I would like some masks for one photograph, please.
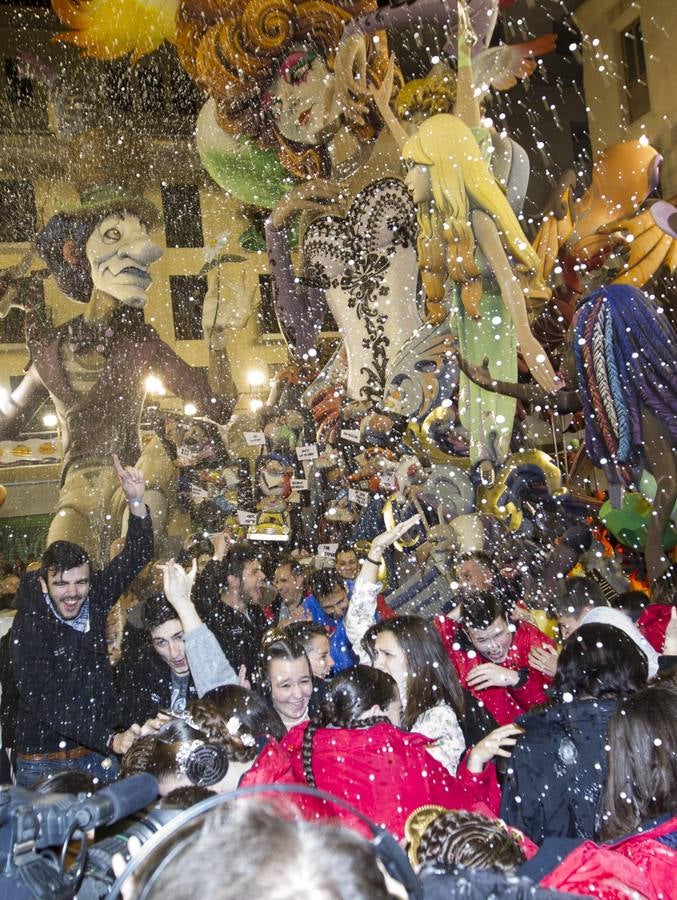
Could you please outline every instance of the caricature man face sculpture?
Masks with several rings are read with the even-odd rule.
[[[162,249],[150,240],[146,226],[135,214],[124,212],[109,214],[95,226],[85,245],[86,256],[91,268],[91,276],[95,288],[131,307],[144,308],[147,302],[147,291],[152,281],[148,267],[162,255]]]

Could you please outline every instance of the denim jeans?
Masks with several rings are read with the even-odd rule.
[[[17,755],[16,768],[16,784],[30,789],[36,780],[42,776],[66,770],[75,770],[84,772],[91,775],[101,783],[106,784],[115,780],[119,771],[119,765],[117,759],[113,756],[108,757],[93,752],[79,758],[60,760],[26,760]]]

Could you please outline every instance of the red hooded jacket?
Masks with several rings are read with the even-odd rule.
[[[677,852],[657,838],[677,833],[677,816],[647,832],[633,835],[613,845],[600,846],[588,841],[579,846],[558,866],[540,882],[542,886],[561,891],[595,897],[601,900],[674,900],[677,896]]]
[[[399,839],[403,838],[406,819],[413,810],[427,804],[471,810],[495,817],[498,813],[500,795],[493,764],[488,765],[481,774],[472,775],[462,762],[455,777],[425,750],[429,740],[421,735],[405,732],[388,723],[380,723],[363,729],[321,728],[314,734],[312,746],[312,765],[317,788],[347,801],[377,824],[382,825]],[[307,722],[292,729],[279,744],[272,740],[242,780],[241,786],[278,783],[307,785],[303,767],[302,745]],[[362,832],[363,828],[348,812],[335,807],[329,808],[319,799],[299,795],[292,800],[306,818],[336,818]]]
[[[482,702],[499,725],[511,724],[519,716],[533,707],[549,701],[544,689],[550,684],[551,679],[529,666],[528,657],[532,647],[548,645],[555,646],[554,642],[536,627],[524,622],[517,623],[512,642],[506,658],[500,665],[513,670],[528,669],[526,681],[519,687],[491,687],[479,691],[469,687],[467,680],[469,674],[475,667],[489,661],[473,649],[464,649],[460,624],[446,617],[436,617],[435,624],[458,675],[460,683]]]
[[[637,625],[641,632],[658,654],[662,654],[664,648],[666,631],[670,620],[673,607],[671,605],[655,604],[651,604],[645,608],[637,621]]]

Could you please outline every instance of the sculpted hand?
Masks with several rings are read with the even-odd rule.
[[[523,729],[513,724],[509,724],[498,728],[491,732],[473,747],[468,756],[467,767],[470,772],[477,774],[481,772],[486,764],[495,756],[509,758],[511,754],[519,736],[523,733]]]
[[[278,228],[282,227],[288,218],[295,213],[307,210],[330,214],[331,204],[341,197],[340,189],[329,181],[319,179],[298,186],[289,191],[277,205],[271,215],[271,222],[274,227]]]
[[[388,66],[381,85],[377,87],[376,85],[370,82],[369,87],[369,92],[380,114],[385,121],[391,112],[390,107],[390,103],[392,96],[394,83],[395,57],[391,54],[389,60]]]
[[[337,115],[342,114],[346,122],[362,125],[368,112],[368,105],[364,99],[367,94],[367,63],[365,37],[359,34],[353,34],[340,43],[334,63],[334,92],[330,105],[331,113],[327,116],[330,121]]]
[[[557,391],[561,384],[541,344],[533,336],[520,343],[520,352],[534,378],[543,389],[550,393]]]
[[[479,665],[471,670],[467,678],[468,686],[477,690],[482,690],[492,687],[511,687],[517,684],[519,680],[519,672],[491,662]]]

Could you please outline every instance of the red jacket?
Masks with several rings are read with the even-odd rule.
[[[600,846],[588,841],[579,846],[555,869],[540,882],[542,886],[561,891],[595,897],[601,900],[628,900],[633,897],[642,900],[674,900],[677,896],[677,852],[657,839],[662,836],[674,834],[677,830],[677,816],[643,834],[636,834],[613,845]]]
[[[377,824],[382,825],[399,839],[403,838],[406,819],[413,810],[427,804],[437,804],[447,808],[459,808],[481,812],[494,817],[498,814],[500,796],[493,765],[488,765],[480,775],[473,775],[461,763],[456,778],[426,751],[426,745],[431,742],[422,735],[404,732],[387,722],[366,728],[349,729],[321,728],[313,736],[312,762],[317,788],[347,801]],[[307,722],[290,730],[280,745],[272,740],[242,780],[241,785],[281,783],[307,785],[302,762],[302,744]],[[361,831],[359,824],[348,812],[335,807],[328,808],[319,800],[299,795],[292,798],[306,818],[337,818]]]
[[[478,691],[468,686],[467,679],[472,669],[489,661],[472,649],[463,649],[463,637],[460,624],[446,617],[436,617],[435,622],[462,685],[481,701],[500,726],[511,723],[519,716],[534,706],[548,702],[545,690],[551,679],[528,666],[528,656],[532,647],[547,645],[555,646],[555,642],[532,625],[522,622],[517,623],[511,646],[502,666],[515,670],[529,668],[527,680],[522,686],[513,688],[493,687]]]
[[[671,605],[655,604],[651,604],[644,609],[637,622],[638,627],[642,633],[659,655],[663,653],[666,632],[673,608]]]

